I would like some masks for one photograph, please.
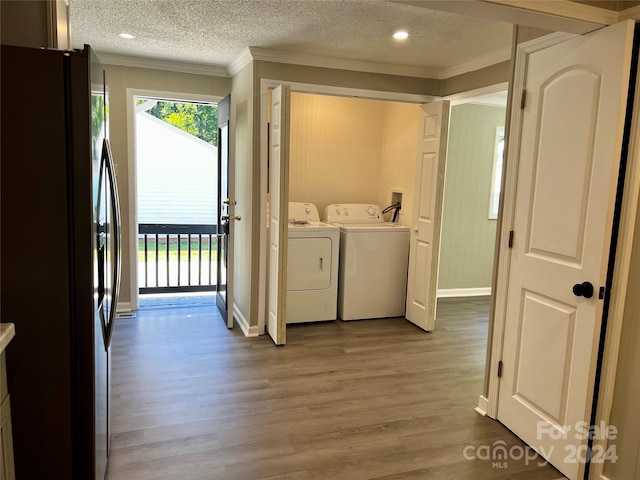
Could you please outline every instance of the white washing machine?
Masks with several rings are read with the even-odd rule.
[[[349,320],[390,317],[404,317],[405,311],[409,248],[409,227],[401,226],[395,223],[385,222],[378,206],[369,204],[333,204],[326,207],[324,214],[325,222],[340,225],[340,255],[338,305],[338,317],[343,320]]]
[[[289,202],[287,274],[287,289],[286,312],[287,324],[320,321],[335,320],[337,316],[338,274],[340,233],[339,227],[321,222],[316,205],[308,203]]]

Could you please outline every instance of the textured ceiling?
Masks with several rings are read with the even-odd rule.
[[[70,7],[72,43],[75,48],[89,43],[97,52],[196,63],[218,66],[227,66],[240,55],[247,46],[299,54],[310,54],[335,58],[440,69],[457,66],[485,57],[491,57],[508,51],[511,41],[511,25],[378,0],[359,1],[355,0],[71,0]],[[406,29],[411,35],[404,43],[393,42],[391,34],[398,29]],[[136,35],[135,40],[125,40],[117,36],[121,31]]]

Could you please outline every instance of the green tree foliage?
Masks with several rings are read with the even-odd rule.
[[[217,106],[188,103],[182,103],[166,101],[158,101],[154,107],[146,112],[166,122],[217,147],[217,138],[218,110]]]

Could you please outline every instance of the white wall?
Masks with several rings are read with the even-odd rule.
[[[390,204],[390,187],[405,189],[407,206],[411,204],[417,137],[418,105],[320,95],[293,93],[291,107],[290,200],[314,203],[322,216],[325,206],[331,203],[376,203],[383,208]],[[410,222],[410,206],[407,213],[400,218],[401,223]]]
[[[139,223],[186,224],[216,224],[217,160],[217,148],[210,144],[171,125],[145,112],[137,112],[136,118],[137,199]]]
[[[235,164],[235,197],[236,201],[235,214],[241,216],[243,220],[233,222],[234,234],[233,301],[235,309],[235,318],[246,328],[255,327],[259,320],[252,305],[257,302],[257,295],[252,299],[252,292],[258,292],[251,282],[257,282],[257,273],[252,273],[252,268],[257,268],[252,255],[256,255],[260,236],[254,234],[253,215],[258,212],[253,206],[255,200],[259,199],[258,190],[254,182],[255,173],[254,169],[252,140],[253,132],[253,65],[249,65],[233,77],[231,91],[231,136],[232,149],[231,157]]]
[[[384,104],[378,101],[297,93],[293,93],[291,103],[290,180],[290,200],[314,203],[322,216],[325,206],[331,203],[378,203]]]
[[[420,105],[404,103],[386,102],[384,103],[381,169],[380,176],[379,202],[383,208],[391,203],[391,190],[403,190],[403,205],[402,212],[398,217],[398,223],[407,226],[411,226],[413,207],[413,194],[415,185],[415,167],[417,152],[417,145]]]

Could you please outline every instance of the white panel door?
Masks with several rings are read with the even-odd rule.
[[[276,345],[282,345],[286,343],[286,289],[288,225],[289,177],[289,132],[290,110],[290,86],[279,86],[272,91],[271,102],[271,136],[269,174],[269,192],[270,196],[269,215],[269,250],[267,311],[267,330]]]
[[[438,278],[438,262],[444,183],[449,116],[449,101],[438,101],[421,106],[419,124],[418,153],[416,165],[413,215],[409,257],[406,309],[406,318],[421,328],[428,331],[433,330],[435,323],[437,278]]]
[[[571,480],[583,475],[586,440],[580,433],[580,422],[589,421],[594,385],[594,372],[602,315],[602,302],[599,298],[599,287],[605,284],[615,196],[621,150],[633,36],[633,23],[623,23],[529,54],[526,81],[526,105],[523,112],[521,142],[512,161],[518,161],[518,170],[512,251],[507,299],[502,371],[497,418],[544,456]]]

